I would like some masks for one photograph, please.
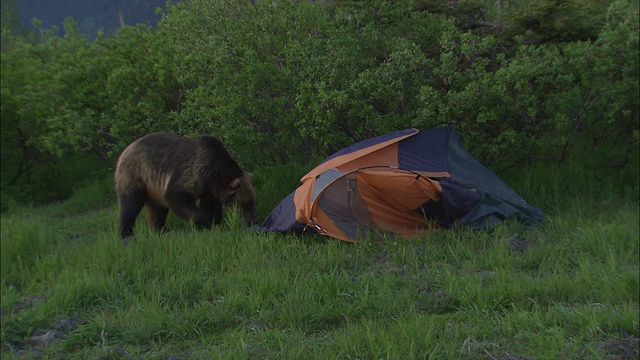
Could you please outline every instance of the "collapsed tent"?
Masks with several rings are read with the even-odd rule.
[[[544,214],[538,209],[529,205],[512,189],[462,147],[458,137],[450,126],[428,131],[407,129],[365,140],[338,151],[301,178],[298,188],[283,200],[256,229],[262,231],[302,233],[309,230],[347,241],[356,241],[368,237],[381,237],[393,234],[402,237],[411,237],[433,228],[448,228],[457,225],[478,229],[494,226],[504,220],[512,218],[524,223],[538,222],[544,219]]]

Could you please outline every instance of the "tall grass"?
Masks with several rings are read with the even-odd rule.
[[[300,237],[254,233],[243,229],[237,213],[229,210],[222,226],[201,232],[174,219],[168,232],[155,233],[139,220],[135,240],[124,246],[115,233],[116,206],[103,200],[112,196],[111,185],[98,185],[66,203],[2,215],[2,357],[87,358],[172,358],[191,359],[266,358],[288,359],[325,358],[541,359],[634,358],[638,355],[639,318],[638,233],[638,198],[619,186],[603,185],[573,164],[566,168],[540,167],[505,176],[518,192],[549,215],[548,223],[527,230],[509,222],[489,231],[437,231],[413,240],[365,241],[353,244],[314,235]],[[308,170],[301,166],[288,166],[277,169],[258,169],[254,174],[262,217],[295,187],[297,179]],[[59,334],[55,341],[43,344],[42,334]]]

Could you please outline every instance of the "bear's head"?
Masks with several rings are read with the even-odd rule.
[[[227,188],[227,201],[225,202],[225,206],[229,206],[236,205],[238,208],[242,217],[246,224],[251,225],[257,222],[256,205],[256,195],[252,185],[252,174],[246,172],[244,175],[231,181]]]

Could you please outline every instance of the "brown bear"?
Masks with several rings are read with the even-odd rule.
[[[246,224],[253,224],[256,219],[256,196],[252,184],[251,174],[245,172],[232,157],[220,140],[212,136],[203,136],[199,138],[190,138],[168,133],[153,133],[135,141],[125,148],[119,157],[115,172],[115,185],[120,213],[118,224],[120,234],[124,240],[132,236],[136,218],[145,205],[149,224],[153,229],[162,230],[169,210],[185,221],[193,221],[198,227],[210,227],[212,223],[219,224],[222,219],[222,208],[236,204]]]

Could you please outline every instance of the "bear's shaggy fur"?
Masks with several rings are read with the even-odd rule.
[[[199,138],[191,138],[165,133],[154,133],[134,141],[123,151],[118,160],[115,172],[115,184],[120,212],[118,224],[120,234],[125,240],[133,235],[133,230],[136,219],[143,207],[146,206],[149,226],[157,230],[163,229],[169,209],[184,221],[192,221],[200,227],[210,227],[212,223],[219,224],[222,218],[222,207],[237,205],[242,216],[246,223],[251,224],[255,221],[256,213],[255,206],[256,196],[251,181],[251,174],[245,173],[218,139],[212,136],[203,136]]]

